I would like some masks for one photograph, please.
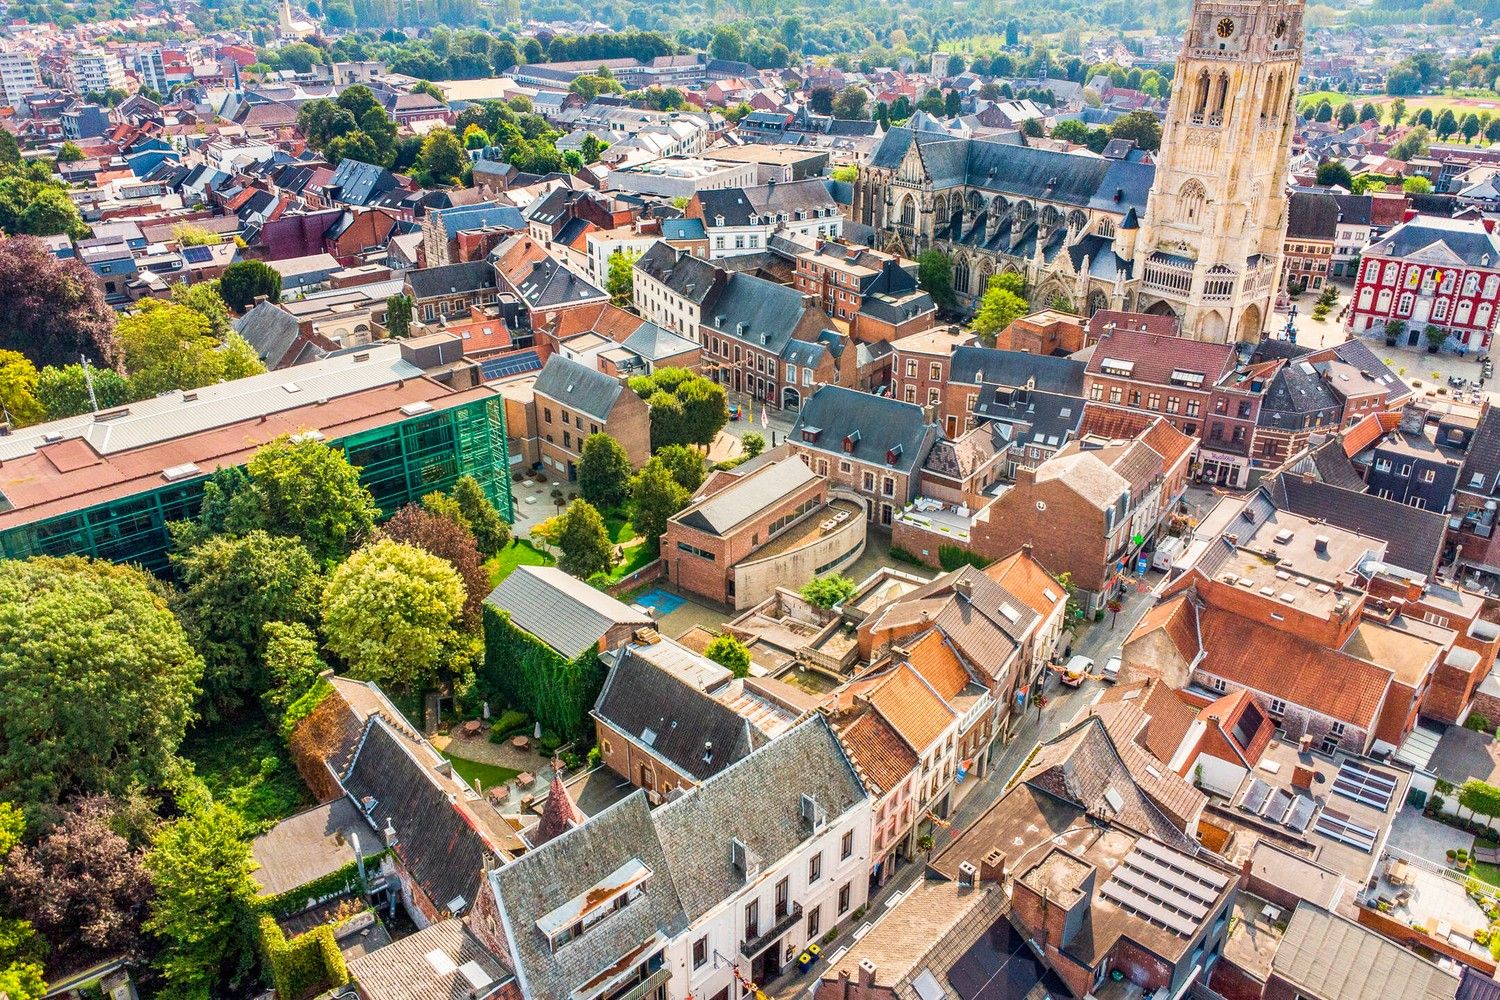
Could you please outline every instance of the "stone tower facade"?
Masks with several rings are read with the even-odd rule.
[[[1265,332],[1277,294],[1287,210],[1286,174],[1293,129],[1295,94],[1303,43],[1303,0],[1196,0],[1176,73],[1153,184],[1133,251],[1140,285],[1138,309],[1177,316],[1184,336],[1215,342],[1255,342]]]

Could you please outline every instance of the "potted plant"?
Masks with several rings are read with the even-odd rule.
[[[1437,354],[1448,336],[1447,331],[1435,324],[1429,324],[1425,330],[1425,336],[1428,343],[1428,354]]]
[[[1385,342],[1387,346],[1396,346],[1398,338],[1404,331],[1404,323],[1399,320],[1393,319],[1388,321],[1385,326]]]

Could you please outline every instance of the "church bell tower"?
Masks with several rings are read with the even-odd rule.
[[[1303,42],[1304,0],[1195,0],[1177,69],[1147,209],[1136,244],[1135,270],[1140,279],[1137,309],[1178,317],[1184,337],[1217,342],[1255,342],[1267,328],[1278,289],[1287,210],[1286,175],[1294,124],[1295,97]]]

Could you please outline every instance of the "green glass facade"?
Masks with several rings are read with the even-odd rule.
[[[330,442],[344,450],[351,464],[361,468],[361,479],[385,516],[432,491],[448,491],[463,474],[473,475],[507,520],[514,519],[502,400],[497,396],[419,415]],[[23,558],[39,555],[85,555],[118,562],[133,562],[161,574],[168,569],[168,522],[195,516],[201,501],[205,476],[188,481],[164,484],[153,490],[0,532],[0,557]]]

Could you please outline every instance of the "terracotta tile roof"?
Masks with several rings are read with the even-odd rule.
[[[1197,655],[1200,649],[1197,622],[1197,609],[1186,594],[1179,594],[1151,608],[1137,625],[1126,641],[1126,645],[1159,629],[1163,630],[1185,660],[1191,662]]]
[[[923,754],[939,740],[956,715],[911,667],[903,665],[891,671],[869,691],[868,700],[885,718],[913,750]]]
[[[984,570],[985,575],[1009,592],[1022,600],[1035,612],[1044,618],[1052,613],[1058,602],[1066,602],[1066,589],[1031,555],[1022,548],[993,564]]]
[[[875,711],[864,711],[846,724],[835,724],[835,730],[841,742],[868,787],[876,794],[884,794],[913,772],[917,765],[919,758],[888,723]]]
[[[1368,730],[1374,727],[1391,680],[1390,671],[1263,624],[1210,606],[1198,611],[1206,654],[1199,669],[1225,680]]]
[[[933,628],[914,642],[906,644],[908,664],[928,682],[941,698],[950,700],[970,685],[971,679],[957,653],[939,630]]]
[[[1165,468],[1170,469],[1186,453],[1194,448],[1196,440],[1180,431],[1164,418],[1159,418],[1142,434],[1142,441],[1163,457]]]
[[[588,332],[598,333],[618,343],[622,342],[642,326],[642,319],[608,302],[594,302],[574,308],[557,310],[555,323],[550,325],[548,332],[561,339]]]
[[[1236,363],[1235,345],[1198,341],[1182,337],[1160,335],[1127,328],[1118,327],[1100,338],[1089,363],[1088,372],[1102,375],[1102,365],[1105,358],[1133,363],[1134,367],[1130,377],[1132,381],[1171,385],[1171,373],[1178,370],[1204,375],[1204,388],[1214,384],[1233,371]]]
[[[1080,436],[1095,435],[1112,439],[1127,440],[1133,439],[1146,430],[1155,418],[1147,412],[1132,411],[1090,401],[1085,406],[1078,432]]]
[[[1401,413],[1374,413],[1367,415],[1358,421],[1345,432],[1342,438],[1342,445],[1345,456],[1351,457],[1371,446],[1385,434],[1396,429],[1400,425]]]

